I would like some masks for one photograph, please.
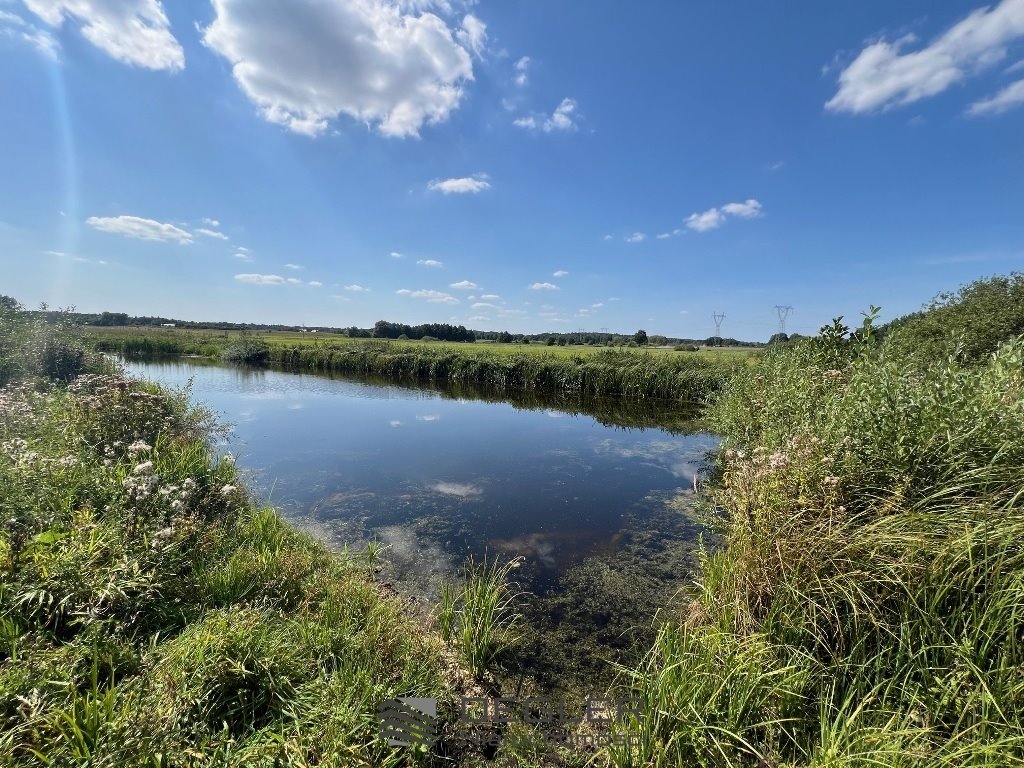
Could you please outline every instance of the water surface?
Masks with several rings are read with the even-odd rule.
[[[679,577],[679,561],[663,554],[667,542],[693,539],[696,528],[678,502],[692,492],[693,477],[718,440],[705,432],[686,431],[685,415],[664,404],[583,403],[529,396],[514,404],[479,397],[479,393],[404,386],[357,379],[212,365],[196,360],[128,362],[129,372],[176,388],[191,386],[191,395],[233,426],[230,444],[257,495],[275,505],[283,515],[336,548],[376,539],[388,545],[389,577],[412,592],[430,596],[442,576],[460,566],[469,555],[524,556],[521,585],[536,595],[561,599],[578,582],[590,601],[603,588],[620,593],[650,577],[667,582]],[[642,596],[625,597],[630,606],[607,609],[625,616]],[[591,618],[600,608],[585,609]]]

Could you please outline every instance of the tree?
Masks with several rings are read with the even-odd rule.
[[[769,340],[767,344],[775,344],[788,342],[790,337],[786,333],[782,332],[779,332],[772,335]]]
[[[21,309],[20,303],[14,298],[4,295],[0,295],[0,310],[17,311]]]
[[[645,330],[640,329],[632,337],[634,342],[639,346],[648,344],[648,336]]]

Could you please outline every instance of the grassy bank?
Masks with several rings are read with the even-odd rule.
[[[615,766],[999,766],[1024,764],[1024,339],[1017,321],[994,322],[1021,314],[1015,302],[974,302],[977,290],[946,298],[940,310],[959,324],[938,329],[930,312],[906,321],[879,342],[870,319],[853,335],[838,321],[812,341],[769,351],[756,367],[738,372],[712,410],[712,420],[727,439],[720,461],[721,484],[712,494],[725,546],[704,556],[697,586],[688,594],[687,620],[664,626],[645,664],[630,676],[650,715],[631,724],[640,746],[611,754]],[[963,338],[973,339],[974,354],[963,354]],[[926,342],[931,354],[917,354]]]
[[[185,354],[231,358],[239,357],[242,347],[251,352],[258,344],[258,360],[300,371],[369,374],[397,380],[483,386],[495,392],[515,393],[533,391],[645,399],[663,399],[699,405],[713,398],[733,371],[752,359],[752,353],[723,350],[701,353],[666,350],[624,350],[595,347],[543,347],[539,345],[473,344],[347,340],[294,339],[297,334],[270,334],[244,340],[235,335],[172,330],[129,333],[94,329],[89,332],[100,350],[126,355]]]
[[[450,696],[442,643],[398,600],[373,583],[371,564],[361,556],[339,557],[287,527],[273,511],[253,505],[240,485],[234,463],[213,453],[209,419],[181,397],[117,375],[49,329],[31,328],[7,311],[0,321],[5,344],[0,350],[6,382],[0,393],[0,722],[0,764],[7,766],[332,766],[408,764],[410,755],[389,748],[378,738],[376,703],[393,695]]]

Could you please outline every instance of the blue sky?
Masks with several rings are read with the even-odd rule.
[[[974,277],[1018,270],[1024,262],[1024,0],[990,3],[924,1],[773,4],[757,2],[496,2],[348,0],[161,2],[154,0],[0,0],[0,290],[25,302],[198,319],[369,326],[376,320],[454,322],[477,328],[534,332],[583,328],[700,337],[712,335],[712,312],[724,312],[723,335],[765,340],[776,328],[774,304],[794,306],[787,330],[811,333],[836,314],[854,318],[872,302],[892,318]]]

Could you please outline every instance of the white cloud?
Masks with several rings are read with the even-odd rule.
[[[500,300],[500,295],[494,294],[484,294],[479,297],[484,300]]]
[[[296,270],[301,270],[305,268],[301,265],[292,263],[288,263],[284,265],[287,269]]]
[[[237,259],[247,262],[251,262],[252,260],[251,256],[248,253],[239,251],[233,255]]]
[[[389,253],[390,257],[398,259],[403,258],[403,254],[399,252],[395,251],[393,251]]]
[[[722,211],[726,214],[743,218],[756,218],[762,216],[762,206],[757,200],[750,199],[741,203],[729,203],[722,206]]]
[[[656,239],[661,239],[659,240],[667,239],[671,238],[673,234],[665,232],[667,233],[660,233],[656,235]]]
[[[301,279],[290,277],[291,278],[287,278],[286,282],[293,285],[300,285],[304,283]]]
[[[416,264],[432,268],[443,268],[443,262],[437,260],[431,259],[420,259],[422,260],[417,260]]]
[[[250,253],[250,249],[246,247],[241,246],[237,246],[236,249],[238,251],[246,254]]]
[[[644,241],[646,237],[645,233],[639,232],[635,232],[625,238],[625,241],[629,243],[638,243]]]
[[[319,281],[315,281],[310,281],[309,280],[308,285],[312,287],[322,287],[323,283]]]
[[[530,290],[560,290],[559,286],[548,282],[535,282],[529,286]]]
[[[497,310],[499,307],[491,303],[483,302],[478,302],[471,305],[471,308],[476,309],[493,309]]]
[[[610,241],[614,239],[612,235],[611,234],[607,234],[603,236],[603,240],[608,241]]]
[[[486,39],[484,23],[468,15],[458,30],[430,10],[448,14],[449,6],[402,5],[386,0],[354,0],[347,2],[300,0],[284,3],[213,0],[215,19],[204,32],[204,43],[230,61],[238,86],[263,112],[265,119],[299,133],[315,135],[325,132],[331,120],[345,114],[389,137],[418,136],[423,125],[442,122],[460,105],[465,84],[473,79],[471,50]]]
[[[860,53],[840,74],[838,91],[826,104],[826,109],[837,112],[862,113],[909,104],[940,93],[969,76],[1000,61],[1006,56],[1006,44],[1024,35],[1024,0],[1004,0],[996,6],[976,9],[925,47],[911,51],[905,50],[917,40],[910,34],[893,41],[879,40],[865,47]]]
[[[571,273],[565,270],[558,270],[553,273],[553,276],[557,278],[567,276]]]
[[[531,60],[529,56],[522,56],[514,65],[516,72],[514,81],[517,86],[524,87],[528,82],[528,76],[527,71],[529,67]]]
[[[599,302],[591,305],[592,310],[593,309],[599,309],[603,307],[604,307],[604,303]]]
[[[344,286],[344,290],[352,292],[368,292],[371,290],[358,284],[353,284]]]
[[[90,217],[86,220],[87,224],[98,230],[146,240],[163,241],[174,241],[184,244],[192,243],[192,235],[188,232],[173,225],[135,216],[122,215],[115,217]]]
[[[201,221],[203,224],[214,228],[219,228],[221,225],[219,220],[211,218],[202,218]]]
[[[459,300],[453,296],[449,294],[430,289],[423,289],[414,291],[407,289],[399,289],[396,293],[400,295],[408,296],[412,298],[417,298],[424,299],[431,303],[460,304]]]
[[[486,190],[491,187],[486,174],[480,173],[470,177],[452,178],[441,180],[432,180],[428,185],[428,189],[432,191],[439,191],[444,194],[475,194]]]
[[[159,0],[24,0],[26,6],[51,27],[60,27],[66,18],[73,18],[81,23],[81,33],[88,41],[115,59],[122,62],[150,69],[176,71],[184,69],[185,61],[182,47],[171,33],[167,17]]]
[[[236,274],[233,279],[246,283],[268,285],[282,285],[286,282],[284,278],[278,275],[266,274]]]
[[[761,203],[753,198],[742,202],[727,203],[719,208],[712,208],[700,213],[694,213],[687,217],[685,221],[687,227],[699,232],[703,232],[715,229],[723,225],[728,217],[737,217],[749,219],[762,217],[763,213],[763,207]]]
[[[468,322],[490,322],[490,318],[486,316],[479,315],[475,315],[468,318]]]
[[[54,37],[48,32],[37,27],[15,14],[0,10],[0,35],[25,42],[29,44],[46,57],[53,61],[57,61],[60,46]]]
[[[578,126],[577,121],[577,103],[573,98],[565,97],[549,117],[543,114],[526,115],[512,121],[515,126],[530,130],[539,129],[547,133],[559,131],[566,132],[576,130]]]
[[[1000,114],[1024,103],[1024,80],[1018,80],[1004,88],[993,96],[974,102],[967,110],[968,114],[975,116]]]
[[[702,213],[692,213],[685,221],[686,225],[690,228],[699,232],[702,232],[717,228],[724,222],[725,218],[724,214],[717,208],[712,208]]]
[[[450,284],[450,287],[455,289],[462,290],[475,290],[479,288],[477,284],[471,281],[467,280],[464,280]]]
[[[204,236],[228,241],[229,237],[221,232],[205,228],[199,228],[195,230],[195,232]]]
[[[472,51],[478,58],[482,56],[486,47],[487,36],[486,29],[486,24],[474,16],[470,14],[464,17],[461,27],[456,33],[456,37],[463,46],[468,50]]]

